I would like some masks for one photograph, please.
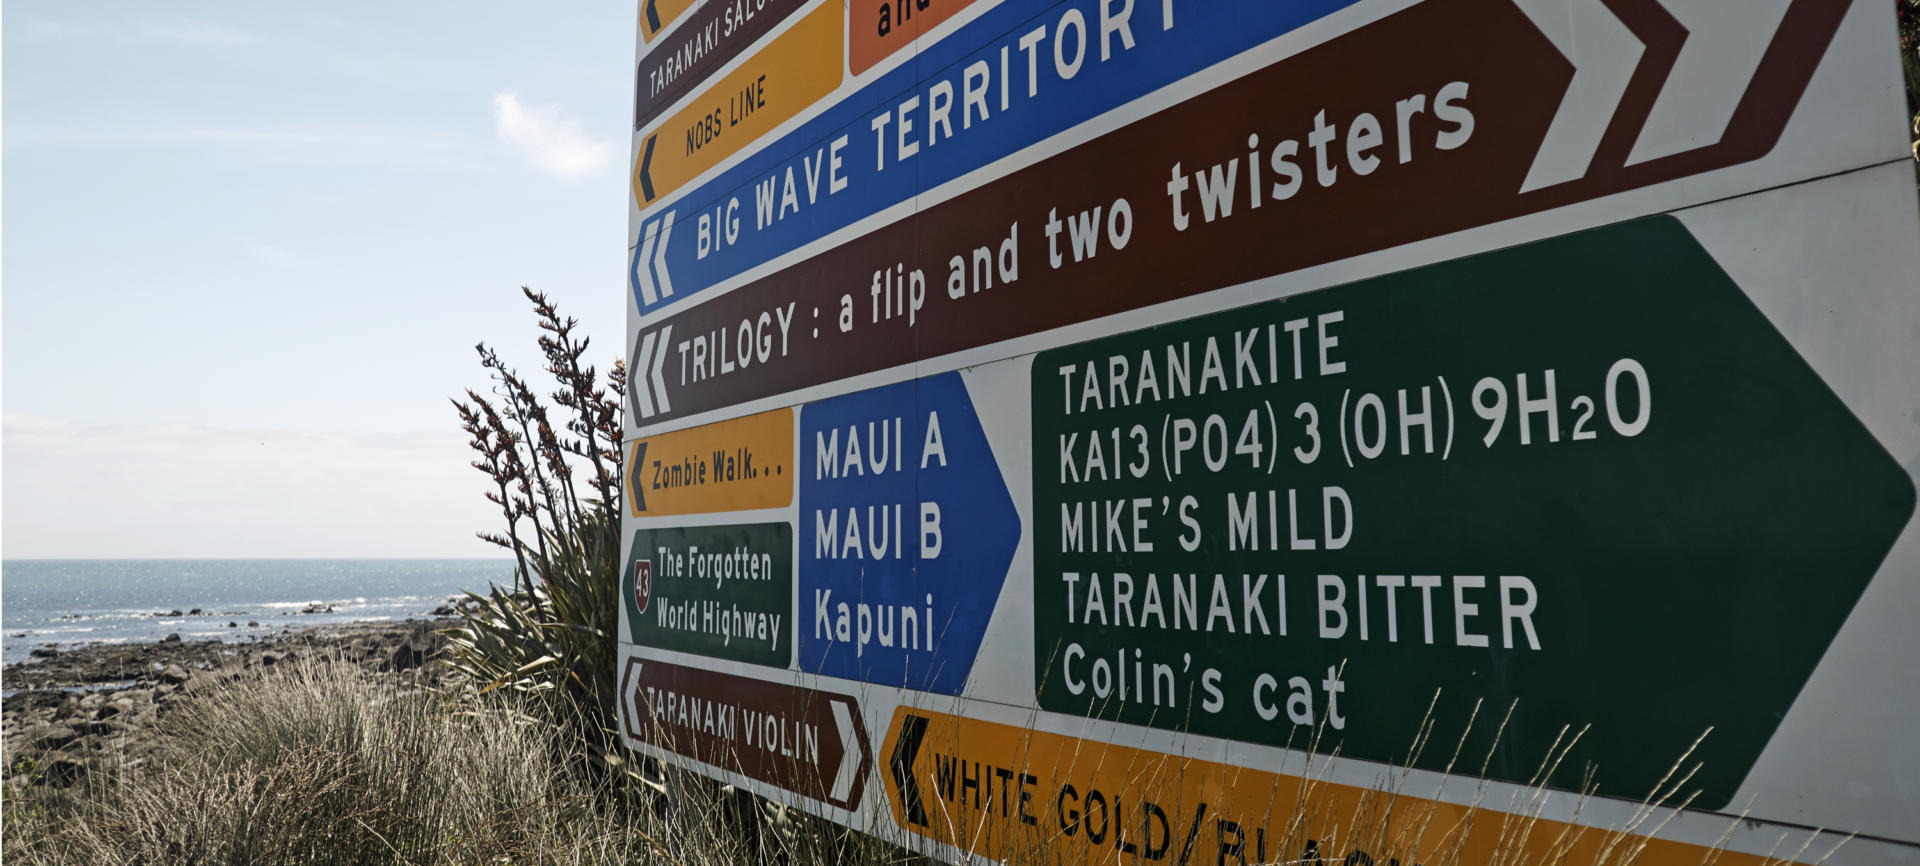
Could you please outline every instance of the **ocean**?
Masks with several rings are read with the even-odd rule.
[[[36,646],[155,642],[176,632],[184,639],[247,640],[293,628],[340,623],[395,620],[426,616],[466,589],[484,594],[490,583],[511,583],[511,559],[295,559],[273,560],[215,559],[44,560],[8,559],[0,563],[0,652],[6,665],[25,660]]]

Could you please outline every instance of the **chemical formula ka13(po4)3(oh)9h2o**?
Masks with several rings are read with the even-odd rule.
[[[626,275],[629,333],[619,726],[631,749],[938,858],[1170,863],[1600,861],[1905,863],[1920,858],[1920,745],[1904,734],[1920,716],[1920,530],[1913,519],[1920,458],[1920,231],[1885,0],[872,0],[648,0],[638,9]]]

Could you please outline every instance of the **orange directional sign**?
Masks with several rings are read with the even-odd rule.
[[[924,838],[995,860],[1014,862],[1211,864],[1298,863],[1312,866],[1389,864],[1596,863],[1633,862],[1642,866],[1689,866],[1709,862],[1732,866],[1786,862],[1650,837],[1662,823],[1650,810],[1627,829],[1612,831],[1542,819],[1546,802],[1529,803],[1519,816],[1426,798],[1397,773],[1385,778],[1385,790],[1330,783],[1296,765],[1267,769],[1209,762],[906,707],[896,710],[880,755],[891,813],[900,826]]]
[[[856,75],[868,69],[895,52],[914,43],[923,33],[935,27],[971,4],[974,0],[893,0],[889,2],[857,4],[851,7],[849,60],[852,72]]]
[[[629,513],[635,517],[721,512],[786,507],[793,499],[793,411],[786,408],[717,423],[635,440],[629,446],[627,489]]]
[[[745,147],[838,87],[843,75],[842,6],[829,2],[806,16],[739,67],[692,99],[684,109],[655,126],[644,138],[631,180],[637,203],[644,208]]]

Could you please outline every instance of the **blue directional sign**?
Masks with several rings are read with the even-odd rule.
[[[960,374],[950,373],[809,404],[801,413],[799,664],[804,671],[956,696],[965,684],[1021,534],[1020,522]]]
[[[842,99],[830,109],[667,206],[649,205],[639,236],[655,242],[637,243],[629,255],[630,287],[643,313],[683,300],[733,276],[1199,71],[1352,4],[1356,0],[1130,0],[1005,1],[949,36],[922,48],[913,63],[903,64]]]

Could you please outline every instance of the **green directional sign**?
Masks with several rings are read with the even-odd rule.
[[[1042,708],[1265,744],[1338,746],[1343,756],[1403,763],[1430,707],[1435,730],[1418,766],[1444,768],[1464,735],[1463,767],[1509,781],[1526,781],[1563,728],[1591,726],[1549,785],[1578,788],[1590,763],[1601,794],[1641,797],[1709,727],[1692,783],[1710,808],[1726,805],[1914,510],[1915,490],[1903,471],[1675,218],[1657,217],[1042,353],[1032,365],[1035,666]]]
[[[792,528],[785,522],[635,530],[621,581],[628,622],[627,637],[635,644],[785,668],[792,660]]]

